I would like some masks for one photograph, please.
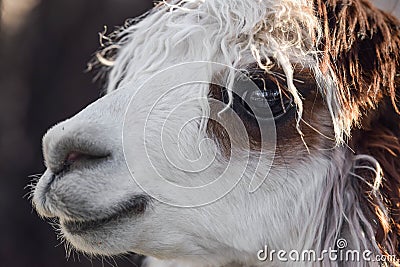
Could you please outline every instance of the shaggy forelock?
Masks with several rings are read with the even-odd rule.
[[[225,64],[231,67],[240,69],[251,60],[255,61],[268,72],[277,63],[287,75],[287,87],[294,97],[298,112],[298,132],[302,134],[299,125],[303,110],[302,98],[293,83],[293,64],[298,64],[313,69],[321,92],[324,96],[332,117],[337,145],[345,142],[346,137],[350,137],[353,123],[358,123],[364,107],[375,107],[374,101],[381,95],[381,87],[389,88],[393,103],[395,102],[393,72],[395,68],[386,60],[388,56],[395,56],[392,51],[397,49],[390,45],[381,45],[376,57],[382,61],[374,63],[381,67],[376,73],[388,73],[386,78],[377,76],[367,80],[358,74],[362,72],[357,66],[358,62],[347,64],[337,65],[328,61],[341,59],[342,52],[350,53],[358,38],[390,38],[391,32],[382,16],[376,15],[370,18],[371,11],[365,12],[363,6],[373,7],[361,1],[328,2],[300,0],[294,1],[265,1],[249,0],[243,1],[186,0],[182,1],[163,1],[150,11],[144,20],[137,20],[112,34],[112,40],[107,38],[108,44],[99,57],[101,64],[111,66],[108,81],[107,92],[111,91],[135,81],[145,73],[151,73],[175,63],[194,61],[210,61]],[[352,87],[361,82],[371,85],[364,90],[374,93],[367,100],[349,93]],[[339,29],[330,34],[329,30],[330,24],[328,16],[337,11],[340,16]],[[234,75],[228,75],[225,80],[229,89],[233,85]],[[112,54],[112,61],[103,57],[111,50],[117,50],[116,55]],[[349,6],[338,11],[329,8],[336,5]],[[347,16],[351,23],[344,24]],[[356,36],[347,36],[350,31]],[[341,73],[335,72],[336,66]],[[197,45],[200,40],[203,45]]]
[[[113,35],[117,41],[110,44],[113,48],[120,48],[114,61],[109,77],[107,91],[112,91],[138,79],[138,75],[154,72],[171,64],[198,60],[216,62],[238,69],[245,68],[247,64],[257,61],[259,66],[267,72],[276,64],[280,66],[286,74],[288,89],[293,95],[298,108],[298,129],[300,134],[299,124],[303,110],[302,97],[297,91],[293,83],[293,63],[308,67],[315,67],[317,72],[318,52],[316,48],[321,36],[321,30],[311,2],[303,0],[291,1],[244,1],[240,0],[224,1],[207,0],[207,1],[195,0],[191,1],[175,1],[163,2],[155,7],[144,20],[129,26]],[[234,80],[233,73],[229,73],[226,78],[227,87],[231,88]]]

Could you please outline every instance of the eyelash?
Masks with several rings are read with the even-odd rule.
[[[255,86],[249,86],[249,88],[239,88],[238,92],[233,94],[233,108],[237,114],[243,118],[257,121],[262,120],[268,120],[273,119],[278,122],[285,117],[294,106],[292,97],[290,93],[286,92],[284,86],[278,82],[278,78],[273,79],[261,76],[259,72],[247,76],[250,81],[252,81]],[[224,103],[228,102],[227,92],[223,96]]]

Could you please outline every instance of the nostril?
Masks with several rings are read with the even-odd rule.
[[[75,166],[77,168],[82,168],[92,166],[109,157],[110,155],[111,154],[95,155],[87,154],[87,153],[72,151],[74,152],[69,152],[65,158],[65,159],[56,171],[53,172],[57,175],[59,175],[65,173],[71,170],[71,167]]]
[[[55,126],[47,133],[43,139],[43,150],[46,167],[54,174],[57,176],[61,176],[67,172],[75,170],[80,170],[93,168],[102,163],[110,158],[116,146],[116,140],[111,138],[103,131],[99,131],[98,127],[95,128],[72,121],[68,121],[60,125]]]
[[[45,155],[45,162],[47,167],[57,176],[61,176],[73,169],[83,169],[92,168],[99,164],[111,156],[111,153],[106,149],[92,142],[88,142],[81,140],[77,139],[71,140],[66,139],[62,139],[62,140],[50,146],[47,146],[44,151]]]
[[[82,153],[76,152],[70,152],[67,156],[65,161],[68,163],[72,164],[74,162],[78,160],[84,156]]]
[[[64,161],[62,163],[60,167],[55,174],[58,175],[66,172],[70,169],[71,165],[80,160],[84,158],[89,156],[85,156],[83,153],[77,152],[69,152],[66,157]]]
[[[63,165],[69,166],[75,163],[80,162],[89,162],[104,159],[109,157],[111,155],[109,154],[100,154],[102,155],[94,154],[90,154],[82,152],[69,152],[66,157]]]

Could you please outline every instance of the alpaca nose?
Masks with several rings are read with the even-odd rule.
[[[90,168],[112,157],[111,147],[115,140],[110,140],[107,137],[107,131],[99,125],[92,125],[88,122],[71,120],[62,123],[54,127],[47,133],[43,139],[43,152],[46,166],[53,174],[60,175],[64,174],[71,170],[71,168],[77,169]]]

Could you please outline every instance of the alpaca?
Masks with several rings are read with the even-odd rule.
[[[400,23],[394,16],[379,10],[367,0],[173,0],[159,3],[149,13],[102,39],[103,49],[98,52],[93,67],[107,79],[107,94],[74,116],[50,129],[43,139],[43,152],[47,169],[35,186],[32,203],[40,216],[57,219],[63,238],[78,250],[88,254],[109,256],[130,252],[146,255],[145,266],[291,266],[300,261],[300,265],[357,266],[399,265],[400,215],[400,119],[400,107],[397,103],[400,85]],[[326,256],[318,259],[292,259],[296,254],[304,251]],[[343,254],[361,252],[363,258],[354,260]],[[270,257],[273,251],[283,251],[279,257]],[[335,259],[326,257],[328,251],[336,255]]]

